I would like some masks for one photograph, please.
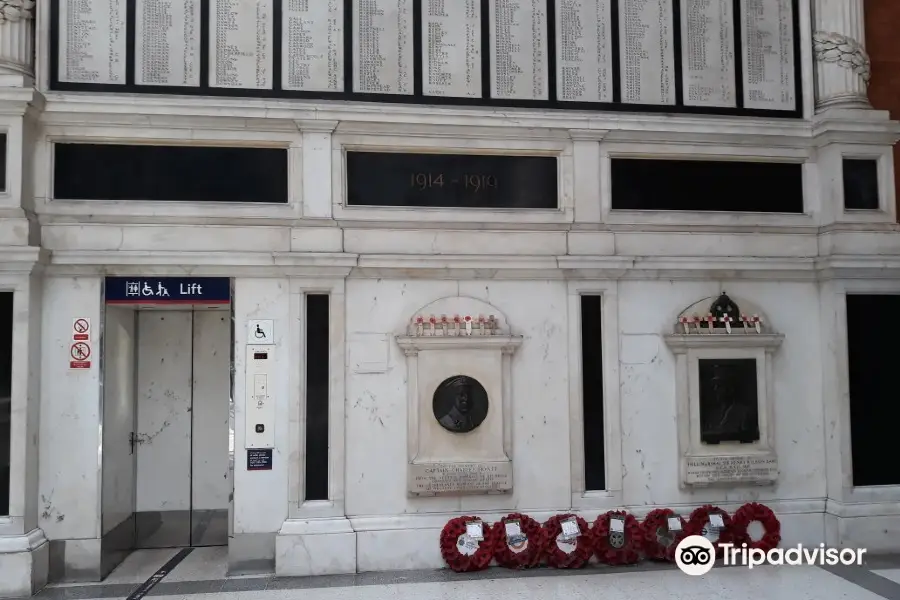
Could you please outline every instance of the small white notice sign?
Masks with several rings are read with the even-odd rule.
[[[248,332],[247,343],[250,345],[274,345],[274,320],[250,320],[248,323]]]
[[[521,529],[520,525],[518,521],[509,521],[505,523],[505,530],[507,538],[513,537],[517,537],[521,535]]]
[[[562,531],[564,538],[571,539],[580,536],[580,530],[577,523],[576,519],[568,519],[561,522]]]
[[[620,533],[625,531],[625,524],[623,519],[619,518],[612,518],[610,521],[610,532]]]
[[[725,527],[723,517],[719,514],[714,513],[709,515],[709,524],[714,528],[721,529]]]
[[[682,531],[681,521],[679,517],[675,516],[667,518],[669,532],[670,531]]]
[[[479,540],[483,540],[483,523],[479,521],[466,523],[466,533],[471,539],[481,541]]]

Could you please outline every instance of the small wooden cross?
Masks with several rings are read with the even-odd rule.
[[[460,328],[460,324],[461,320],[459,315],[455,315],[453,318],[455,331],[455,335],[459,336]]]
[[[707,323],[708,324],[707,333],[711,333],[713,329],[716,319],[713,315],[712,313],[708,313],[708,314],[704,319]]]
[[[434,336],[436,331],[436,318],[433,314],[429,319],[430,325],[430,333],[433,337]]]
[[[472,333],[472,317],[468,315],[466,315],[464,319],[465,323],[466,335],[471,335]]]
[[[734,319],[726,314],[722,316],[719,320],[725,324],[725,327],[728,334],[732,333],[731,327],[731,323]]]
[[[679,318],[679,322],[682,324],[685,334],[690,334],[690,326],[693,322],[693,319],[690,317],[684,316]]]
[[[742,314],[740,316],[740,320],[743,326],[745,333],[749,332],[750,323],[750,319],[751,318],[746,315]]]
[[[415,322],[415,327],[416,335],[420,336],[423,335],[424,323],[424,318],[421,316],[417,316]]]
[[[754,325],[755,329],[758,334],[761,333],[761,318],[757,315],[754,314],[751,318],[751,321]]]

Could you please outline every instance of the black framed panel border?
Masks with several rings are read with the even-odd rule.
[[[493,72],[490,63],[491,34],[490,21],[490,4],[496,0],[480,0],[481,20],[482,93],[480,99],[423,95],[422,90],[425,65],[421,52],[426,43],[422,38],[423,0],[413,0],[413,94],[407,95],[353,92],[357,59],[353,51],[353,0],[344,0],[344,90],[340,92],[311,92],[282,89],[282,56],[283,0],[273,0],[272,89],[219,88],[210,85],[210,26],[211,0],[201,0],[200,47],[200,86],[135,85],[136,0],[126,0],[126,84],[73,83],[60,81],[60,32],[61,0],[48,0],[50,4],[50,90],[79,92],[216,97],[307,100],[312,101],[352,101],[428,106],[470,106],[491,108],[551,109],[624,113],[661,113],[795,119],[804,117],[800,15],[800,0],[791,0],[794,44],[793,56],[795,110],[744,109],[740,0],[734,0],[736,107],[708,107],[688,106],[683,104],[682,57],[679,8],[684,0],[673,0],[673,34],[675,105],[621,103],[620,0],[611,0],[610,26],[613,102],[577,102],[556,100],[557,80],[556,57],[555,0],[547,0],[547,60],[548,100],[508,100],[493,98],[491,92]]]

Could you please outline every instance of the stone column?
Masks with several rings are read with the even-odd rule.
[[[871,108],[867,96],[867,87],[870,77],[870,61],[865,49],[864,0],[814,0],[814,28],[813,39],[816,80],[816,110],[820,111],[831,108],[854,109]]]

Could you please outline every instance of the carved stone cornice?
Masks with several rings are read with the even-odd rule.
[[[818,31],[813,34],[813,47],[815,59],[821,62],[836,63],[857,73],[867,84],[871,80],[871,61],[863,46],[856,40],[848,36],[836,32]]]

